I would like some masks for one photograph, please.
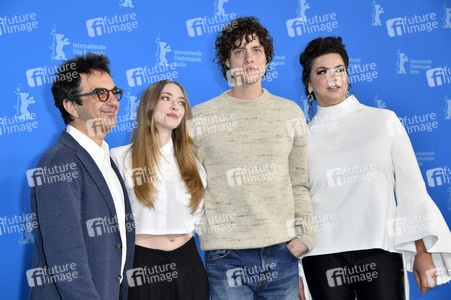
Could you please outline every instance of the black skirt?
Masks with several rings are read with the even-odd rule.
[[[208,278],[202,261],[199,255],[193,236],[189,241],[182,246],[172,251],[157,250],[135,245],[134,267],[126,273],[129,286],[128,300],[133,300],[137,299],[142,300],[177,299],[209,300],[209,295]]]

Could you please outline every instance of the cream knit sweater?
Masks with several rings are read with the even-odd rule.
[[[316,233],[309,194],[306,123],[303,113],[299,106],[293,102],[273,95],[263,88],[263,94],[255,100],[244,100],[231,97],[226,92],[211,100],[196,106],[193,110],[192,131],[197,147],[197,155],[207,174],[207,186],[205,192],[205,212],[197,229],[200,239],[201,250],[260,248],[288,241],[296,236],[311,250],[316,242]]]

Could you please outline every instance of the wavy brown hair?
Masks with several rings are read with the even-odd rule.
[[[230,68],[226,66],[226,62],[230,57],[230,51],[241,46],[242,40],[244,38],[246,43],[252,42],[255,36],[259,38],[259,42],[263,46],[266,58],[266,63],[269,64],[274,57],[273,40],[268,31],[268,30],[259,23],[259,19],[251,16],[252,17],[244,17],[235,19],[225,26],[221,32],[218,35],[215,42],[215,46],[216,52],[214,62],[216,62],[224,78],[227,79],[227,72]]]
[[[159,141],[159,134],[153,118],[156,106],[160,99],[162,91],[167,84],[175,84],[180,88],[186,100],[185,113],[179,126],[172,131],[172,138],[174,146],[174,152],[179,169],[183,180],[191,197],[189,207],[192,213],[196,211],[201,201],[204,194],[204,187],[197,166],[197,160],[193,151],[194,143],[192,138],[189,134],[186,121],[192,119],[192,113],[186,92],[182,85],[175,81],[163,80],[150,85],[142,94],[139,105],[137,115],[137,125],[133,132],[131,140],[132,145],[130,149],[132,157],[131,161],[132,169],[140,168],[144,169],[147,167],[151,174],[157,174],[159,169],[159,163],[161,156]],[[143,185],[134,185],[134,191],[137,198],[142,204],[150,208],[154,208],[154,203],[157,192],[153,180],[144,180]]]

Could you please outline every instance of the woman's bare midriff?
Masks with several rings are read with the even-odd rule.
[[[190,233],[185,234],[173,234],[161,235],[139,234],[135,235],[135,244],[147,248],[168,251],[174,250],[182,246],[191,239],[193,235],[194,234]]]

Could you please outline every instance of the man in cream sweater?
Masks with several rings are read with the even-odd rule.
[[[253,16],[234,20],[223,29],[216,41],[216,60],[223,75],[233,87],[217,97],[195,107],[192,128],[197,147],[197,154],[207,173],[207,186],[205,192],[205,212],[197,228],[201,249],[205,251],[205,260],[212,299],[252,299],[256,296],[268,299],[298,299],[299,282],[298,271],[298,258],[313,248],[316,242],[316,234],[309,193],[305,121],[303,113],[299,106],[293,102],[273,95],[261,87],[261,81],[266,72],[266,67],[274,56],[272,39],[266,29]]]

